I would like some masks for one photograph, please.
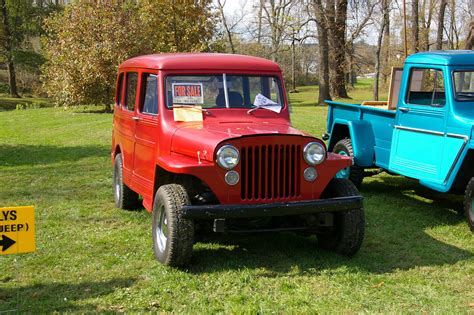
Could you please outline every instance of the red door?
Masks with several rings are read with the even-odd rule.
[[[137,99],[138,104],[134,118],[135,124],[134,153],[133,170],[134,168],[134,183],[138,190],[145,200],[150,201],[153,195],[153,188],[155,168],[155,164],[158,147],[159,121],[158,104],[158,74],[142,72],[140,75],[140,80],[139,95]]]

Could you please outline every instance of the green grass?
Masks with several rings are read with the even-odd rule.
[[[266,235],[217,237],[195,245],[193,263],[187,271],[181,271],[161,266],[153,259],[151,239],[151,217],[146,211],[128,212],[114,209],[111,185],[112,170],[109,156],[112,120],[111,114],[83,113],[48,108],[0,113],[0,205],[36,205],[37,252],[19,255],[0,256],[0,311],[18,307],[21,312],[159,311],[197,313],[258,313],[323,313],[386,312],[474,313],[474,238],[463,218],[454,211],[462,205],[458,197],[437,194],[421,187],[413,180],[386,175],[379,175],[365,180],[361,191],[365,198],[366,220],[366,237],[361,251],[351,259],[317,250],[316,240],[287,233]],[[325,130],[326,107],[312,106],[316,97],[313,87],[301,87],[301,93],[292,94],[294,125],[318,137]],[[371,94],[362,88],[351,94],[356,99]]]

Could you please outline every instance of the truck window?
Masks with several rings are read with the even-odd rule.
[[[468,71],[454,71],[454,75],[455,97],[457,101],[465,101],[474,102],[474,70],[470,70]]]
[[[120,73],[117,82],[115,99],[116,101],[116,106],[120,106],[122,100],[122,96],[123,78],[124,74],[122,73]]]
[[[431,69],[413,68],[410,73],[410,81],[407,102],[410,104],[433,106],[445,106],[445,93],[443,75],[441,70]]]
[[[157,75],[148,73],[142,73],[142,77],[140,101],[140,112],[147,114],[151,114],[156,115],[158,112],[158,108],[157,85]]]
[[[126,76],[126,84],[125,107],[127,110],[134,111],[136,97],[137,91],[138,78],[138,74],[134,72],[128,72]]]
[[[261,103],[272,104],[283,106],[280,81],[277,77],[252,75],[199,75],[177,76],[170,76],[166,77],[166,88],[167,104],[168,108],[181,105],[198,105],[208,109],[217,108],[246,108],[250,109],[261,105]],[[225,97],[225,87],[227,90],[227,101]]]

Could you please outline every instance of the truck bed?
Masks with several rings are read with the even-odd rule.
[[[387,169],[389,161],[393,127],[395,120],[396,111],[385,109],[379,106],[369,106],[358,104],[353,104],[330,101],[326,101],[328,107],[327,129],[331,134],[335,126],[339,124],[349,126],[349,128],[361,128],[366,132],[372,132],[375,140],[373,147],[377,159],[358,161],[358,164],[366,167],[375,166]],[[331,137],[329,147],[331,148],[334,144]],[[360,138],[364,136],[359,133]],[[357,142],[357,138],[352,140]]]

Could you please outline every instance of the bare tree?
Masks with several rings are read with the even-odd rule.
[[[349,2],[350,10],[351,14],[349,14],[349,17],[352,22],[348,29],[349,36],[346,43],[347,49],[346,48],[349,61],[348,70],[348,83],[353,87],[355,83],[355,54],[354,43],[361,35],[366,27],[373,22],[371,22],[372,15],[376,6],[377,2],[370,0],[365,0],[361,1],[353,0]]]
[[[347,10],[348,0],[326,0],[327,2],[326,14],[325,15],[329,25],[329,39],[332,53],[330,55],[330,61],[331,65],[330,72],[330,82],[331,94],[339,98],[348,98],[348,96],[345,84],[345,55],[346,51],[345,48],[346,44],[345,39],[346,28]]]
[[[226,33],[229,45],[232,53],[235,54],[236,50],[233,38],[235,35],[235,30],[241,23],[244,19],[246,15],[244,8],[246,3],[241,3],[241,7],[238,14],[231,15],[229,18],[225,13],[225,7],[228,0],[217,0],[217,9],[220,15],[221,21]]]
[[[313,10],[318,32],[318,50],[319,54],[318,71],[319,75],[318,76],[319,85],[318,104],[323,105],[325,100],[331,100],[329,76],[329,46],[328,33],[329,26],[327,21],[325,17],[325,10],[321,0],[312,0],[312,8]]]
[[[425,51],[429,51],[430,44],[429,39],[430,32],[433,13],[434,7],[434,0],[423,0],[422,2],[421,17],[421,32],[420,30],[421,38],[421,43],[420,48]]]
[[[235,54],[235,50],[232,38],[232,34],[228,24],[227,21],[226,16],[224,12],[224,7],[226,3],[226,0],[217,0],[217,7],[219,11],[221,17],[222,23],[226,32],[231,50],[233,54]]]
[[[280,50],[282,43],[285,38],[285,33],[290,21],[290,13],[295,2],[291,0],[261,0],[261,4],[263,11],[263,21],[270,29],[271,55],[272,60],[276,62],[278,61],[278,53]]]
[[[380,66],[380,54],[382,46],[382,42],[386,25],[386,20],[387,22],[386,16],[389,16],[389,0],[383,0],[381,4],[381,11],[383,15],[382,22],[381,24],[377,42],[375,70],[375,75],[373,95],[374,100],[378,101],[379,100],[379,96],[378,92],[379,88]]]
[[[470,17],[472,18],[471,19],[469,27],[468,35],[466,39],[465,48],[465,49],[470,50],[472,50],[474,45],[474,15]],[[471,9],[474,8],[474,0],[471,0],[470,3]]]
[[[447,4],[447,0],[441,0],[438,16],[438,24],[437,35],[436,46],[436,50],[442,50],[443,38],[444,23],[445,17],[445,13]]]
[[[417,0],[412,0],[411,21],[412,25],[412,37],[413,51],[418,53],[419,49],[419,1]]]

